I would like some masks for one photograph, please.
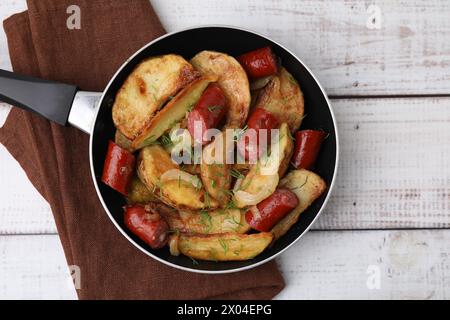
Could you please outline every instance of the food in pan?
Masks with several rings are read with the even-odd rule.
[[[320,176],[313,172],[315,163],[320,156],[320,147],[328,135],[323,131],[300,128],[304,114],[304,98],[299,83],[283,66],[271,47],[265,47],[233,57],[225,53],[210,51],[199,52],[189,62],[179,55],[171,54],[148,58],[136,67],[117,94],[112,111],[113,119],[117,130],[114,141],[110,141],[105,161],[102,181],[125,197],[127,204],[124,209],[124,225],[138,238],[153,249],[169,250],[172,255],[185,255],[197,260],[222,261],[242,261],[258,256],[296,224],[300,216],[326,189],[326,184]]]

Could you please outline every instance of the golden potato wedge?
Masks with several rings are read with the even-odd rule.
[[[279,146],[282,153],[280,156],[281,160],[279,167],[278,172],[279,177],[282,178],[285,174],[290,164],[291,159],[294,151],[294,144],[288,125],[285,123],[283,123],[280,128],[278,139],[279,139]]]
[[[178,55],[169,54],[150,58],[145,60],[137,66],[124,83],[117,94],[112,110],[112,115],[115,126],[129,139],[133,140],[150,121],[154,113],[158,110],[173,96],[180,90],[200,75],[195,71],[191,64],[187,62],[184,58]]]
[[[255,257],[265,250],[272,241],[274,236],[270,233],[265,232],[248,235],[246,234],[239,234],[231,233],[216,235],[187,235],[181,234],[179,240],[179,251],[183,254],[192,258],[201,260],[218,261],[239,261],[251,259]]]
[[[218,209],[210,211],[167,211],[162,213],[172,230],[176,230],[183,233],[209,234],[234,233],[244,233],[249,232],[250,228],[245,219],[245,212],[235,209]]]
[[[137,150],[154,143],[168,130],[183,119],[189,111],[189,109],[193,107],[200,98],[203,92],[211,82],[217,81],[217,77],[213,76],[206,76],[195,80],[192,82],[182,90],[156,114],[132,143],[132,147]]]
[[[202,154],[203,160],[200,165],[200,173],[203,184],[206,190],[211,196],[217,200],[222,208],[226,206],[230,199],[231,176],[230,173],[230,165],[226,163],[227,151],[234,147],[234,141],[228,141],[232,144],[227,148],[226,134],[222,132],[217,135],[214,141],[207,146],[203,148],[203,152]],[[222,156],[215,157],[216,152],[220,152]],[[219,161],[211,161],[217,159]]]
[[[135,151],[132,147],[132,141],[130,140],[118,130],[116,130],[115,138],[115,142],[116,144],[124,149],[128,150],[128,151],[133,153]]]
[[[174,180],[161,182],[160,177],[167,171],[173,169],[179,169],[178,165],[173,162],[169,154],[159,145],[152,145],[142,149],[138,157],[137,164],[137,173],[142,182],[163,202],[175,208],[180,209],[194,210],[201,209],[210,209],[217,208],[218,204],[217,201],[209,196],[202,187],[199,179],[199,185],[197,186],[187,182],[179,180]]]
[[[243,208],[247,206],[255,205],[270,196],[276,189],[279,181],[280,173],[283,174],[286,169],[293,151],[293,143],[288,133],[289,129],[287,124],[283,123],[280,128],[278,137],[273,137],[270,154],[264,156],[254,165],[252,165],[250,170],[243,180],[240,186],[234,193],[234,199],[235,205],[239,208]]]
[[[271,230],[277,240],[286,233],[298,220],[300,214],[306,210],[326,189],[326,184],[322,178],[313,172],[303,169],[295,170],[288,173],[285,178],[280,181],[280,186],[289,189],[296,194],[299,200],[299,205],[291,212],[286,216]]]
[[[303,94],[298,83],[286,69],[281,68],[278,74],[272,78],[268,84],[262,89],[258,96],[255,106],[263,108],[271,112],[276,116],[280,123],[286,122],[288,124],[292,134],[299,129],[304,115],[304,99]]]
[[[159,202],[159,200],[147,186],[136,176],[134,176],[130,183],[128,187],[127,204],[145,204],[151,202]]]
[[[218,84],[223,90],[228,102],[228,110],[225,127],[230,128],[239,128],[243,127],[246,121],[248,114],[251,100],[249,82],[246,73],[237,60],[229,55],[223,53],[212,51],[202,51],[192,58],[190,62],[200,72],[205,75],[215,75],[219,77]]]

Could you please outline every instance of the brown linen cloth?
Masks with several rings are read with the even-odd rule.
[[[248,271],[224,275],[202,275],[179,271],[156,261],[142,253],[129,243],[115,228],[105,213],[97,197],[90,175],[88,156],[88,136],[74,128],[60,126],[27,112],[13,108],[4,127],[0,129],[0,141],[18,161],[33,184],[51,205],[68,264],[80,266],[81,272],[81,289],[76,291],[81,299],[270,299],[282,290],[284,283],[275,263],[271,262]],[[151,40],[165,33],[148,0],[28,0],[28,11],[13,16],[4,21],[13,68],[16,72],[75,84],[84,90],[101,91],[115,71],[132,53]],[[81,9],[81,30],[70,30],[66,27],[67,9],[71,5],[78,5]]]

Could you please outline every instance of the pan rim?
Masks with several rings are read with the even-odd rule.
[[[100,109],[100,107],[97,108],[94,120],[92,123],[89,147],[89,157],[91,176],[99,199],[106,213],[111,221],[122,235],[139,250],[148,256],[164,264],[180,270],[202,274],[224,274],[238,272],[248,270],[264,264],[274,259],[290,248],[305,235],[323,212],[327,205],[334,188],[339,164],[339,137],[336,119],[334,111],[329,99],[323,87],[307,65],[295,54],[285,46],[267,36],[255,31],[245,28],[235,26],[218,24],[208,24],[190,27],[170,32],[163,35],[148,43],[138,50],[125,61],[113,75],[104,90],[98,103],[98,107],[102,105],[106,93],[117,77],[128,64],[131,61],[144,50],[163,39],[179,33],[197,29],[210,28],[224,28],[247,32],[256,35],[276,44],[297,60],[309,73],[319,88],[326,102],[331,115],[335,133],[336,146],[336,150],[334,171],[328,191],[322,205],[317,213],[306,229],[294,240],[284,248],[263,260],[254,263],[247,266],[224,270],[207,270],[195,269],[181,266],[165,260],[153,254],[134,241],[122,228],[114,218],[110,212],[100,192],[94,170],[93,159],[93,142],[94,130]]]

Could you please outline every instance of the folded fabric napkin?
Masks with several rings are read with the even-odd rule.
[[[74,128],[59,126],[35,115],[13,108],[4,126],[0,130],[0,141],[18,161],[35,187],[50,204],[56,223],[68,264],[80,266],[82,287],[77,292],[80,299],[270,299],[282,290],[284,283],[275,263],[271,262],[248,271],[223,275],[205,275],[183,272],[159,263],[136,249],[117,231],[105,213],[98,199],[90,174],[88,155],[88,136]],[[148,0],[27,0],[28,11],[13,16],[3,21],[14,71],[21,73],[74,84],[85,90],[101,91],[120,65],[133,53],[142,46],[165,32]],[[81,29],[69,29],[66,22],[70,15],[66,8],[76,4],[81,10]]]

